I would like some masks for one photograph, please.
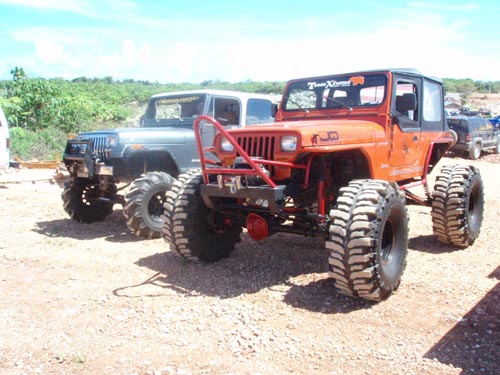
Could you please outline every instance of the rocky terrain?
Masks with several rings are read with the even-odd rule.
[[[386,301],[375,304],[348,298],[334,292],[327,276],[327,254],[319,240],[279,234],[258,243],[252,242],[246,235],[230,258],[210,265],[191,264],[171,253],[163,240],[140,240],[129,234],[119,206],[104,222],[87,225],[74,222],[63,212],[59,186],[48,181],[18,182],[46,176],[53,171],[25,171],[9,173],[12,182],[0,184],[1,223],[0,270],[0,373],[6,375],[35,374],[132,374],[142,375],[237,374],[265,375],[288,374],[321,375],[356,374],[413,374],[417,375],[500,374],[500,245],[499,217],[500,165],[498,155],[491,154],[473,162],[456,157],[445,158],[439,163],[468,163],[480,168],[485,183],[486,207],[481,235],[471,248],[457,249],[437,243],[433,237],[429,208],[410,205],[410,235],[408,264],[399,290]]]

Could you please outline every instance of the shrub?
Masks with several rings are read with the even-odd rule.
[[[45,129],[37,131],[26,130],[19,127],[15,127],[10,129],[11,158],[18,158],[25,161],[32,160],[53,160],[56,158],[56,154],[62,155],[63,154],[67,136],[66,133],[54,128]]]
[[[280,93],[285,83],[275,82],[252,82],[232,83],[217,81],[206,81],[201,84],[188,83],[164,84],[130,80],[119,82],[107,77],[101,79],[80,77],[72,81],[57,79],[33,79],[28,77],[22,68],[17,68],[12,71],[14,80],[0,82],[0,104],[4,110],[11,128],[11,156],[25,160],[38,159],[53,159],[57,151],[61,155],[66,142],[66,135],[70,133],[122,126],[129,118],[138,116],[137,111],[154,94],[165,92],[200,89],[220,89],[267,93]]]

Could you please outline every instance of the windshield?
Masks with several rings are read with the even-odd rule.
[[[152,98],[149,103],[145,115],[143,116],[141,126],[146,127],[171,126],[191,126],[195,118],[204,113],[207,95],[193,94],[188,95],[170,96]]]
[[[325,77],[308,79],[291,83],[288,87],[283,99],[283,110],[288,111],[302,111],[330,109],[351,109],[356,107],[377,106],[383,102],[385,97],[387,81],[387,76],[380,74],[373,75],[350,75]]]

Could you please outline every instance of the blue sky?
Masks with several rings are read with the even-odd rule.
[[[163,0],[0,0],[0,79],[11,79],[10,70],[16,66],[22,66],[30,77],[65,78],[111,76],[116,79],[128,79],[168,82],[201,82],[205,80],[242,81],[285,81],[292,78],[388,67],[416,68],[427,74],[445,78],[471,78],[475,80],[500,81],[500,6],[498,1],[455,1],[355,0],[345,1],[323,0],[218,0]]]

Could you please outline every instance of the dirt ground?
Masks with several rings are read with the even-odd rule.
[[[63,210],[58,185],[45,182],[0,184],[1,225],[0,264],[0,374],[145,374],[149,375],[230,374],[268,375],[285,374],[329,375],[344,374],[500,374],[500,237],[499,224],[500,158],[491,154],[475,162],[455,157],[443,159],[440,163],[467,163],[479,166],[485,184],[486,208],[481,235],[472,247],[460,250],[437,243],[433,238],[429,207],[410,206],[410,235],[408,264],[399,290],[386,301],[375,304],[344,297],[334,292],[327,276],[327,254],[319,240],[279,234],[256,244],[246,236],[230,258],[211,265],[190,264],[173,254],[163,240],[139,240],[129,233],[119,207],[104,222],[90,225],[80,224],[69,219]],[[35,172],[23,171],[13,175],[19,180]]]

